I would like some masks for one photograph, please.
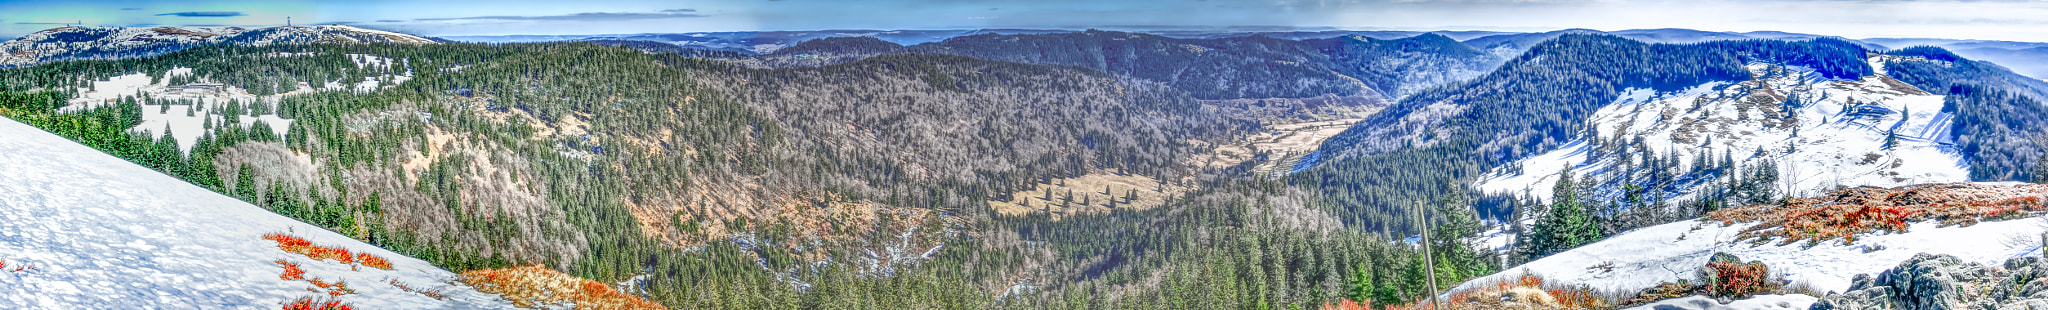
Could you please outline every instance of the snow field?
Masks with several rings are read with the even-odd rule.
[[[208,130],[204,127],[210,117],[214,126],[224,126],[231,123],[250,129],[260,119],[277,136],[283,137],[294,121],[276,114],[244,115],[238,124],[218,115],[227,102],[234,101],[244,105],[257,104],[269,104],[273,112],[285,94],[255,96],[238,87],[228,86],[225,90],[214,92],[179,91],[163,81],[152,84],[150,76],[138,72],[93,82],[93,87],[77,89],[77,94],[62,111],[78,111],[118,103],[123,96],[139,98],[144,95],[157,99],[174,100],[191,100],[199,105],[172,104],[166,109],[161,105],[143,104],[143,122],[130,131],[147,133],[153,138],[161,138],[168,131],[183,151],[188,152]],[[365,92],[375,91],[381,87],[399,84],[412,79],[409,67],[404,73],[367,77],[363,82],[350,86],[331,81],[324,85],[323,90]],[[395,63],[404,62],[374,55],[350,54],[350,58],[360,69],[386,71]],[[179,67],[166,71],[164,77],[193,75],[193,69]],[[303,86],[296,93],[314,91]]]
[[[1902,84],[1879,75],[1855,80],[1834,80],[1822,78],[1808,68],[1750,64],[1749,69],[1762,79],[1737,83],[1713,82],[1666,94],[1644,89],[1631,89],[1590,117],[1588,122],[1603,141],[1641,136],[1648,149],[1661,155],[1676,153],[1684,168],[1701,159],[1692,157],[1702,149],[1710,156],[1730,155],[1745,166],[1776,160],[1784,193],[1799,196],[1822,193],[1840,187],[1902,185],[1967,181],[1967,166],[1947,140],[1951,116],[1940,112],[1944,97],[1897,86]],[[1493,193],[1526,194],[1547,201],[1558,174],[1569,164],[1582,179],[1587,175],[1615,177],[1625,165],[1609,155],[1590,159],[1594,145],[1581,138],[1555,150],[1516,161],[1522,171],[1499,168],[1473,184],[1480,190]],[[1778,110],[1774,102],[1794,97],[1804,103],[1783,120],[1769,118],[1764,110]],[[1888,133],[1897,133],[1898,146],[1883,148]],[[1874,65],[1882,67],[1882,62],[1873,57]],[[1760,148],[1766,154],[1754,156]]]

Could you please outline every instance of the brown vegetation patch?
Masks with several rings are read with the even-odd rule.
[[[384,258],[367,253],[352,253],[347,249],[314,245],[308,241],[298,237],[282,234],[266,234],[264,238],[276,242],[278,247],[287,252],[298,254],[317,260],[333,260],[339,263],[363,266],[387,270],[393,270],[392,265]],[[288,269],[296,269],[295,265],[288,265]]]
[[[356,308],[337,299],[317,299],[314,297],[302,297],[284,305],[281,309],[288,310],[352,310]]]
[[[152,31],[160,34],[193,36],[201,38],[209,38],[217,35],[214,34],[189,31],[181,29],[168,27],[159,27],[152,29]]]
[[[1039,183],[1030,189],[1010,194],[1011,199],[1004,201],[988,201],[989,206],[1004,215],[1016,216],[1036,212],[1047,212],[1066,216],[1094,213],[1105,213],[1113,209],[1128,209],[1145,210],[1165,204],[1168,197],[1185,192],[1187,188],[1163,182],[1148,176],[1097,172],[1073,178],[1058,179]]]
[[[1741,232],[1739,239],[1756,239],[1760,242],[1774,238],[1783,238],[1782,245],[1804,240],[1814,243],[1841,238],[1846,243],[1853,243],[1857,235],[1881,231],[1905,233],[1910,223],[1933,220],[1944,226],[1969,226],[1981,221],[2022,217],[2034,212],[2048,210],[2042,203],[2043,194],[2048,192],[2048,185],[2030,184],[2004,186],[1963,183],[1904,186],[1895,188],[1862,187],[1840,190],[1820,197],[1789,199],[1782,204],[1744,206],[1710,212],[1706,218],[1727,224],[1756,222],[1760,223]]]
[[[423,295],[438,300],[443,300],[446,296],[444,292],[446,288],[445,287],[441,288],[427,289],[417,288],[409,284],[400,281],[396,279],[391,279],[389,284],[405,292]]]
[[[540,266],[534,266],[466,271],[461,273],[460,281],[473,287],[481,292],[500,295],[517,306],[525,308],[536,308],[544,306],[561,306],[573,304],[576,309],[666,309],[661,306],[638,297],[622,293],[596,281],[574,277]]]
[[[1723,253],[1715,253],[1708,263],[1696,271],[1694,282],[1683,280],[1676,282],[1668,282],[1646,289],[1623,301],[1620,307],[1628,307],[1656,302],[1663,300],[1699,295],[1725,299],[1741,299],[1764,294],[1803,294],[1811,296],[1824,296],[1806,283],[1794,283],[1772,274],[1766,265],[1756,261],[1745,262],[1737,257]]]
[[[1894,90],[1900,93],[1908,95],[1931,95],[1933,94],[1914,86],[1886,76],[1880,75],[1877,77],[1884,83],[1889,86]]]

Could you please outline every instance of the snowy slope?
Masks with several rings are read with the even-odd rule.
[[[1499,167],[1473,184],[1478,189],[1490,193],[1525,194],[1547,201],[1560,171],[1569,164],[1579,176],[1592,175],[1605,181],[1603,195],[1613,195],[1624,174],[1641,181],[1651,172],[1645,154],[1654,154],[1659,160],[1674,155],[1678,161],[1669,171],[1694,166],[1703,154],[1714,159],[1731,158],[1746,167],[1774,161],[1778,168],[1780,193],[1795,196],[1815,194],[1842,187],[1958,182],[1967,180],[1968,170],[1950,140],[1951,115],[1940,112],[1944,99],[1883,75],[1885,54],[1869,59],[1880,74],[1856,80],[1827,79],[1807,68],[1754,64],[1747,66],[1758,79],[1734,83],[1714,82],[1668,93],[1634,88],[1598,111],[1586,122],[1598,132],[1599,141],[1578,140],[1555,150]],[[1712,180],[1680,180],[1663,194],[1668,198],[1683,197]],[[1890,149],[1883,148],[1888,134],[1897,133],[1898,144]],[[1633,152],[1625,161],[1617,152]]]
[[[1499,273],[1468,282],[1464,286],[1533,273],[1559,283],[1584,284],[1600,290],[1621,291],[1638,291],[1661,283],[1693,278],[1692,272],[1705,264],[1715,252],[1729,253],[1746,260],[1760,261],[1789,280],[1810,282],[1820,291],[1846,291],[1855,275],[1881,272],[1920,253],[1953,255],[1968,261],[1991,265],[2001,264],[2009,258],[2039,253],[2039,241],[2032,239],[2048,227],[2040,217],[2013,220],[1980,223],[1966,227],[1940,227],[1934,222],[1913,223],[1905,233],[1860,236],[1853,245],[1843,245],[1839,242],[1825,242],[1809,247],[1803,242],[1785,245],[1769,242],[1758,244],[1736,240],[1737,233],[1754,224],[1740,223],[1724,227],[1722,223],[1691,220],[1643,228],[1508,269]]]
[[[1818,300],[1815,296],[1795,295],[1762,295],[1742,300],[1737,300],[1724,304],[1714,299],[1701,296],[1695,296],[1666,300],[1625,309],[1623,310],[1805,310]]]
[[[320,90],[304,85],[292,92],[262,96],[251,95],[244,88],[228,85],[212,90],[185,88],[180,85],[170,85],[168,79],[152,82],[150,75],[133,73],[92,82],[90,86],[77,88],[65,111],[78,111],[119,103],[124,98],[153,98],[164,104],[142,103],[142,123],[129,130],[139,133],[147,133],[153,138],[159,138],[168,133],[177,141],[181,151],[189,151],[204,134],[210,130],[205,124],[223,125],[233,123],[244,128],[251,128],[259,121],[267,125],[274,135],[284,137],[295,120],[274,113],[238,116],[239,122],[231,122],[225,114],[247,114],[247,111],[222,111],[228,102],[234,102],[246,106],[267,105],[267,111],[275,111],[284,96],[320,91],[337,91],[370,92],[399,85],[412,79],[413,75],[406,59],[394,59],[370,54],[348,54],[362,74],[368,74],[363,81],[352,86],[329,80]],[[193,68],[173,68],[164,73],[164,78],[193,75]]]
[[[19,272],[0,272],[0,309],[163,309],[273,308],[297,298],[327,294],[310,292],[315,286],[306,280],[339,281],[356,293],[335,297],[364,309],[461,308],[511,308],[499,298],[451,282],[455,275],[422,261],[372,246],[163,175],[9,119],[0,120],[0,177],[0,257],[11,269],[24,264],[33,268]],[[315,244],[382,256],[395,267],[391,270],[347,265],[286,252],[264,235],[281,232],[305,238]],[[305,270],[304,280],[283,280],[281,259]],[[418,290],[442,289],[443,299],[412,293],[391,284],[396,282]]]

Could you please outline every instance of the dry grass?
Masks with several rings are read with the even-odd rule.
[[[444,291],[447,288],[423,289],[419,289],[395,279],[391,279],[389,284],[403,291],[416,294],[420,294],[425,296],[439,300],[446,298]]]
[[[1440,301],[1446,309],[1463,310],[1515,309],[1522,310],[1556,310],[1611,309],[1615,307],[1608,297],[1585,287],[1546,282],[1544,278],[1534,275],[1524,275],[1519,277],[1477,285],[1478,288],[1453,293]],[[1337,303],[1325,304],[1322,309],[1372,309],[1371,304],[1344,300]],[[1416,310],[1435,309],[1426,298],[1409,305],[1391,305],[1384,308],[1391,310]]]
[[[329,247],[314,245],[308,241],[298,237],[282,234],[268,234],[263,237],[276,242],[278,247],[287,252],[298,254],[317,260],[333,260],[339,263],[370,267],[387,270],[393,270],[392,266],[386,259],[367,253],[352,253],[348,250],[336,247]]]
[[[1040,183],[1028,190],[1012,193],[1009,201],[988,201],[989,206],[1000,213],[1013,216],[1047,210],[1055,214],[1067,216],[1092,213],[1106,213],[1113,208],[1143,210],[1163,205],[1168,195],[1176,195],[1188,189],[1170,184],[1162,186],[1160,181],[1149,176],[1097,172],[1073,178],[1057,179],[1047,183]],[[1136,199],[1127,199],[1132,190],[1136,190]],[[1064,198],[1069,191],[1073,194],[1071,203]],[[1046,194],[1049,190],[1051,194],[1050,200]],[[1104,192],[1105,188],[1109,189],[1109,193]]]
[[[282,306],[282,309],[287,310],[352,310],[356,308],[337,299],[317,299],[313,297],[302,297]]]
[[[462,272],[460,281],[486,293],[497,294],[519,307],[530,308],[565,305],[573,303],[577,309],[666,309],[661,306],[638,297],[622,293],[596,281],[578,278],[537,265],[500,269],[476,270]]]
[[[319,278],[307,279],[306,273],[298,264],[289,262],[284,260],[278,260],[274,262],[283,268],[279,277],[281,280],[292,281],[304,281],[314,286],[305,289],[309,292],[320,293],[324,293],[330,296],[339,296],[353,294],[357,292],[349,287],[344,281],[327,282]]]
[[[306,280],[320,290],[310,289],[309,291],[319,292],[321,290],[325,290],[328,295],[333,296],[338,296],[351,294],[355,294],[355,291],[348,287],[346,283],[342,281],[338,281],[330,283],[317,278],[316,279]]]
[[[2048,209],[2042,202],[2043,194],[2048,192],[2048,185],[2030,184],[2002,186],[1962,183],[1906,186],[1895,188],[1864,187],[1841,190],[1820,197],[1793,199],[1779,205],[1755,205],[1718,210],[1708,214],[1707,218],[1729,224],[1755,222],[1760,223],[1741,232],[1740,239],[1754,239],[1758,242],[1782,237],[1782,245],[1804,240],[1812,243],[1840,239],[1845,243],[1853,243],[1857,235],[1881,231],[1905,233],[1910,223],[1933,220],[1944,226],[1970,226],[1980,221],[2017,218]]]

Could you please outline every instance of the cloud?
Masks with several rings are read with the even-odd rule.
[[[392,23],[405,22],[402,20],[376,20],[376,22],[385,23]]]
[[[246,16],[242,12],[228,11],[196,11],[192,12],[179,12],[156,14],[156,16],[167,16],[190,17],[225,17]]]
[[[484,16],[449,18],[428,18],[414,19],[414,21],[607,21],[649,19],[683,18],[707,17],[707,15],[693,13],[694,9],[674,9],[672,10],[664,10],[657,13],[627,13],[593,12],[559,15],[533,16]]]
[[[121,8],[120,10],[128,11],[137,10],[141,10],[141,8],[135,8],[132,7],[128,8]]]
[[[13,24],[22,25],[67,25],[71,23],[49,22],[17,22]]]

